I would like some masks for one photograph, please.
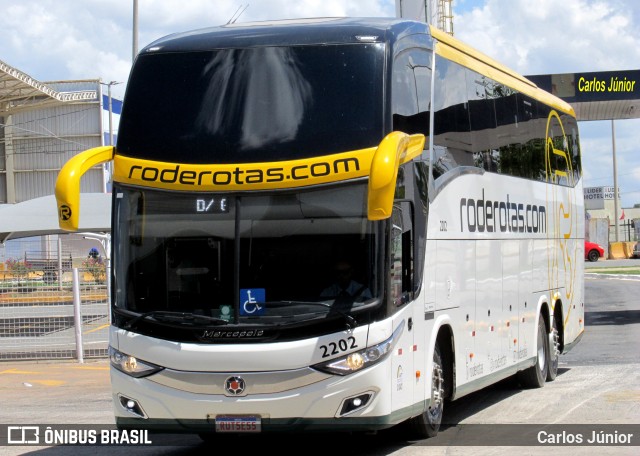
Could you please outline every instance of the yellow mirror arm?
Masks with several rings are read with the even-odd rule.
[[[381,220],[391,217],[397,177],[399,166],[411,160],[422,153],[426,137],[422,134],[409,135],[402,132],[394,131],[386,136],[379,145],[372,160],[368,190],[368,220]]]
[[[69,231],[77,231],[79,222],[80,202],[80,179],[90,168],[113,159],[115,148],[112,146],[102,146],[87,150],[71,158],[62,168],[57,178],[55,188],[55,195],[57,202],[59,225],[61,229]]]

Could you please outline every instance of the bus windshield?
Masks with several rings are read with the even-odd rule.
[[[171,192],[118,185],[114,188],[115,208],[115,307],[134,316],[154,312],[182,312],[233,324],[285,325],[337,317],[330,309],[357,314],[359,309],[369,309],[379,303],[380,288],[378,267],[382,253],[379,244],[384,237],[381,223],[368,221],[366,214],[366,183],[360,182],[310,190],[241,195]]]
[[[361,149],[377,145],[383,136],[383,106],[384,44],[317,45],[226,49],[192,52],[146,52],[137,57],[132,73],[120,122],[117,149],[119,155],[172,163],[241,163],[266,162],[313,157]]]

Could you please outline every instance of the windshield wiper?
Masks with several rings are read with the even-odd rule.
[[[139,322],[147,318],[151,317],[158,321],[163,322],[206,326],[213,325],[225,325],[229,323],[228,321],[220,318],[212,317],[185,312],[160,311],[156,310],[140,314],[134,317],[124,325],[124,329],[130,329]]]
[[[294,301],[278,301],[274,302],[268,302],[263,304],[269,307],[284,307],[292,305],[302,305],[322,307],[329,309],[328,314],[335,313],[339,314],[345,319],[347,326],[349,330],[353,329],[357,326],[357,322],[355,318],[351,315],[345,312],[340,310],[335,306],[328,304],[320,302]]]

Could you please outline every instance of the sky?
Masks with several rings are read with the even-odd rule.
[[[454,36],[522,74],[545,74],[640,69],[640,3],[636,0],[453,0]],[[96,79],[121,83],[112,86],[113,97],[122,98],[132,61],[133,0],[0,0],[0,60],[41,81]],[[250,2],[227,0],[138,0],[138,44],[140,48],[159,38],[172,33],[225,24],[240,10],[244,9],[237,22],[321,16],[395,16],[395,0],[254,0]],[[584,186],[613,186],[612,131],[610,120],[579,123],[583,156]],[[624,208],[640,203],[640,119],[615,121],[615,134],[618,181]]]

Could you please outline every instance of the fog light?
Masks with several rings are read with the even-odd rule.
[[[136,416],[137,417],[146,419],[147,417],[140,405],[136,400],[120,395],[119,396],[119,400],[122,407],[128,412]]]
[[[367,392],[359,395],[344,399],[339,410],[338,416],[340,417],[348,415],[357,411],[363,408],[370,403],[371,399],[375,393],[372,392]]]

